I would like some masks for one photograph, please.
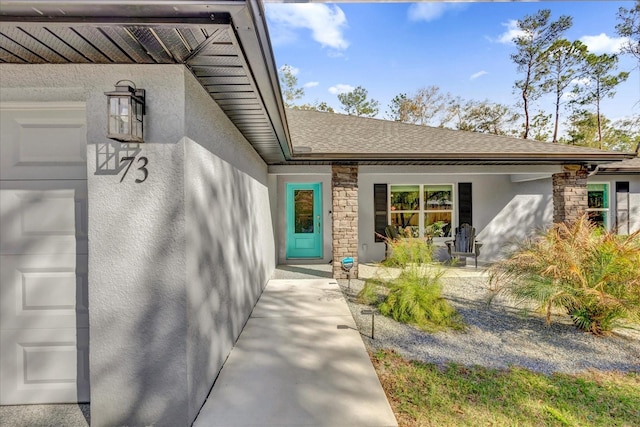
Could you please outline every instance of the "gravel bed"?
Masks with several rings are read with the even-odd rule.
[[[426,333],[381,315],[375,316],[375,339],[371,339],[371,315],[362,315],[361,310],[371,308],[355,302],[355,297],[364,284],[362,280],[351,280],[350,289],[346,280],[339,280],[351,311],[365,343],[371,349],[395,349],[406,358],[443,365],[450,362],[470,366],[477,365],[493,368],[506,368],[510,366],[519,366],[543,373],[575,373],[591,369],[606,371],[640,372],[640,331],[627,329],[617,330],[611,336],[597,337],[579,330],[573,326],[567,316],[555,316],[551,325],[547,326],[543,316],[535,314],[526,314],[504,297],[496,297],[490,305],[486,303],[490,295],[485,277],[467,278],[443,278],[443,295],[461,314],[468,326],[465,332],[450,331],[433,333]]]

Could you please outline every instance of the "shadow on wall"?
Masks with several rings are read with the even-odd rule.
[[[233,347],[275,266],[274,240],[271,223],[268,187],[215,156],[197,144],[189,141],[187,149],[186,199],[187,209],[187,286],[189,330],[188,353],[190,368],[190,421],[194,419],[205,400],[224,361]]]
[[[495,261],[502,258],[516,247],[519,242],[551,224],[553,212],[553,201],[551,195],[540,195],[527,194],[523,195],[516,195],[512,199],[478,235],[478,239],[483,243],[482,250],[482,259],[486,261]]]
[[[172,200],[168,194],[161,200],[163,216],[144,230],[144,235],[163,244],[143,245],[149,251],[131,258],[142,266],[131,266],[133,276],[127,279],[128,286],[137,287],[139,290],[114,289],[112,297],[117,299],[123,310],[130,310],[133,314],[131,320],[122,320],[121,312],[102,313],[100,323],[105,326],[114,324],[114,331],[100,331],[101,351],[109,351],[108,355],[96,355],[97,347],[92,345],[92,358],[99,358],[100,365],[92,364],[92,386],[102,392],[99,401],[92,403],[92,418],[104,425],[147,425],[151,423],[163,425],[162,420],[187,420],[185,408],[187,398],[184,385],[176,382],[176,378],[186,378],[184,348],[185,330],[184,320],[184,292],[179,283],[172,283],[176,275],[171,243],[180,232],[179,227],[183,222],[183,209],[179,200]],[[125,211],[118,213],[123,223],[127,222],[131,213]],[[167,395],[167,383],[175,382],[175,392]],[[130,379],[122,389],[124,378]],[[112,396],[119,388],[121,394]],[[108,350],[103,347],[107,343],[111,346]],[[115,257],[128,257],[125,253]],[[124,330],[124,325],[128,326],[128,334]],[[113,339],[106,338],[113,334]],[[180,401],[174,398],[180,396]]]
[[[142,252],[128,261],[118,261],[119,265],[141,264],[132,267],[135,277],[125,278],[115,271],[114,277],[121,277],[128,283],[108,298],[117,298],[118,313],[103,313],[100,323],[118,325],[110,338],[111,331],[99,332],[102,342],[113,342],[108,356],[98,355],[101,365],[91,375],[104,391],[123,390],[119,396],[100,398],[100,410],[117,405],[101,423],[111,425],[190,425],[204,402],[223,363],[236,341],[275,265],[268,192],[266,186],[229,165],[193,142],[186,142],[184,170],[184,200],[171,191],[163,191],[160,185],[154,194],[136,202],[153,204],[145,209],[156,209],[160,213],[149,224],[127,212],[117,212],[116,223],[131,224],[129,229],[138,230],[137,222],[144,231],[130,238],[146,239],[149,243],[139,245]],[[122,310],[131,313],[132,319],[124,324],[120,317]],[[112,254],[121,259],[128,254]],[[124,335],[123,325],[128,325],[128,332]],[[130,291],[129,286],[139,288]]]
[[[27,183],[17,180],[3,180],[1,190],[0,215],[2,219],[2,230],[0,282],[0,301],[12,302],[3,313],[2,334],[4,345],[0,349],[4,363],[2,370],[12,366],[21,372],[4,372],[6,382],[2,387],[10,392],[2,397],[22,403],[46,403],[89,402],[89,337],[87,271],[87,195],[86,182],[79,180],[34,180]],[[75,347],[75,395],[70,387],[72,372],[66,369],[60,370],[60,364],[71,366],[67,357],[54,354],[71,354],[64,348],[70,345],[67,333],[57,334],[72,329],[76,332]],[[33,348],[42,348],[39,358],[33,356]],[[35,272],[39,280],[35,281],[29,276]],[[29,383],[36,385],[25,390]],[[40,338],[33,342],[34,335]],[[87,417],[89,411],[82,411]]]

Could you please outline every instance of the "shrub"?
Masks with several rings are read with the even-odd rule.
[[[419,274],[420,270],[412,269],[407,271],[403,271],[399,277],[389,283],[389,293],[385,300],[379,305],[380,312],[400,322],[410,324],[428,332],[449,328],[461,330],[465,328],[461,318],[454,308],[441,296],[442,290],[440,279],[442,272],[431,274]]]
[[[420,238],[406,237],[402,237],[397,239],[385,238],[385,243],[387,244],[389,255],[383,262],[384,266],[406,268],[413,266],[425,265],[433,262],[433,246],[426,241]]]
[[[381,313],[390,317],[397,321],[413,325],[425,331],[435,331],[447,328],[464,329],[464,323],[459,315],[442,296],[441,278],[443,273],[433,261],[433,246],[423,239],[407,237],[396,239],[387,239],[391,253],[385,262],[385,266],[398,267],[402,270],[398,278],[387,281],[368,281],[358,296],[361,303],[377,305]]]
[[[571,224],[554,224],[546,233],[526,241],[508,258],[491,266],[491,281],[497,292],[504,292],[518,303],[534,302],[537,309],[546,313],[547,324],[551,321],[552,308],[559,308],[567,313],[578,328],[598,335],[608,333],[625,319],[636,321],[640,320],[640,231],[628,236],[619,236],[596,227],[585,215]]]

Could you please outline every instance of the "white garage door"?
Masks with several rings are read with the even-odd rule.
[[[74,103],[0,103],[0,404],[89,402],[87,274],[86,112],[84,104]]]

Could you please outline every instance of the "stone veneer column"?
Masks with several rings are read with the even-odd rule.
[[[553,219],[554,223],[569,222],[574,221],[584,213],[588,206],[587,185],[587,179],[588,173],[585,167],[580,165],[564,165],[563,172],[552,175],[553,187],[553,204],[554,208]]]
[[[337,279],[347,279],[347,272],[342,269],[341,261],[345,257],[354,257],[354,265],[350,273],[352,278],[358,278],[358,165],[332,165],[332,219],[333,277]]]

